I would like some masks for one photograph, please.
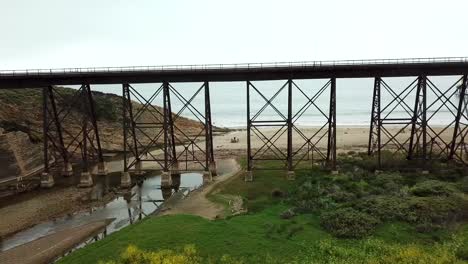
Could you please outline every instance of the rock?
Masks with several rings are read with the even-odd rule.
[[[272,197],[277,198],[284,197],[284,195],[285,195],[283,191],[279,189],[273,189],[271,193]]]
[[[289,208],[291,209],[288,209],[282,213],[281,212],[280,218],[283,219],[290,219],[297,215],[296,214],[293,208]]]

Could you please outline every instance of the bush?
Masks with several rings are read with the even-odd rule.
[[[324,213],[321,215],[320,220],[321,225],[328,231],[334,235],[338,237],[351,238],[360,238],[370,234],[374,231],[376,225],[379,223],[378,219],[366,213],[358,211],[352,208],[341,208],[336,210]]]
[[[411,188],[411,193],[417,196],[418,196],[424,197],[438,195],[436,196],[448,196],[453,194],[457,192],[457,191],[453,184],[451,183],[444,182],[435,180],[428,180],[426,181],[420,182],[415,185]]]
[[[385,187],[385,185],[390,184],[394,184],[399,185],[403,184],[404,180],[404,178],[398,173],[381,173],[375,177],[375,180],[373,181],[374,185],[381,187]]]
[[[379,195],[377,196],[373,196],[362,199],[355,204],[354,208],[371,215],[381,220],[403,220],[409,212],[409,206],[405,199],[399,197],[383,195]]]
[[[468,261],[468,244],[463,244],[458,248],[456,252],[456,256],[460,259],[467,261]]]
[[[461,188],[463,192],[468,193],[468,176],[464,177],[461,181]]]
[[[280,198],[285,196],[284,192],[281,190],[277,188],[276,188],[272,190],[271,195],[274,198]]]
[[[338,188],[335,188],[328,190],[328,192],[327,196],[333,200],[334,202],[339,203],[348,202],[355,199],[356,197],[357,196],[353,193],[341,190],[337,185],[336,187]]]
[[[336,204],[332,198],[328,196],[330,186],[327,187],[327,185],[319,183],[314,183],[313,184],[311,180],[307,180],[298,187],[292,192],[291,198],[291,202],[296,205],[298,212],[312,212],[317,210],[324,209],[334,208]]]
[[[444,197],[437,196],[435,197],[412,197],[408,202],[408,213],[405,220],[409,222],[418,224],[417,228],[421,231],[430,231],[446,225],[449,223],[454,222],[466,217],[468,205],[465,199],[456,196]]]
[[[243,261],[235,259],[227,255],[224,255],[219,258],[215,259],[206,259],[198,255],[196,248],[192,245],[185,246],[182,252],[176,252],[172,250],[160,250],[155,252],[147,251],[142,250],[130,244],[120,256],[120,259],[117,261],[99,261],[99,264],[138,264],[142,263],[161,264],[171,263],[184,264],[211,263],[239,264],[243,263]]]
[[[428,263],[435,264],[448,264],[463,263],[456,252],[459,252],[463,241],[458,237],[454,237],[442,243],[437,243],[430,245],[424,245],[401,243],[391,243],[378,239],[372,238],[352,241],[352,245],[345,243],[338,239],[323,239],[318,244],[314,244],[308,249],[309,254],[302,258],[298,263],[336,263],[383,264],[424,264]]]

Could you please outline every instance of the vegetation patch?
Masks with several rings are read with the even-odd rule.
[[[452,195],[457,192],[456,188],[455,187],[452,183],[439,181],[437,180],[428,180],[417,183],[410,189],[411,193],[417,196],[421,196],[425,197],[430,196],[448,196]]]
[[[196,216],[182,215],[150,217],[77,251],[61,260],[60,263],[96,263],[100,260],[124,263],[117,253],[126,251],[130,244],[134,245],[146,255],[166,253],[169,259],[186,258],[184,245],[194,245],[196,252],[192,261],[203,263],[375,263],[466,263],[468,239],[467,215],[468,211],[467,198],[462,188],[464,179],[461,173],[452,173],[450,177],[442,176],[436,171],[431,174],[423,174],[401,167],[394,167],[400,170],[376,174],[367,168],[365,155],[353,152],[352,156],[342,156],[339,161],[341,174],[331,175],[325,169],[297,170],[296,181],[287,181],[285,171],[255,171],[253,182],[245,182],[241,174],[217,186],[209,196],[211,200],[220,202],[227,206],[231,197],[241,197],[249,212],[211,221]]]
[[[352,208],[342,208],[332,211],[323,213],[320,218],[321,224],[325,229],[334,235],[338,237],[349,238],[360,238],[370,234],[375,228],[379,221],[378,219],[366,213],[356,210]]]

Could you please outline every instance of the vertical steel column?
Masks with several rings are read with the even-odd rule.
[[[418,151],[422,146],[422,157],[424,164],[427,157],[427,126],[426,113],[427,109],[426,102],[426,76],[419,76],[418,81],[415,102],[413,113],[412,121],[412,126],[410,142],[408,154],[408,159],[410,160],[414,158],[414,154],[415,150]],[[420,143],[421,137],[422,135],[422,143]]]
[[[124,160],[123,158],[124,166],[124,172],[128,172],[127,153],[127,129],[128,125],[127,112],[127,106],[128,108],[127,99],[127,94],[128,84],[123,84],[122,87],[122,95],[123,117],[123,146]]]
[[[205,115],[208,117],[209,123],[210,144],[209,148],[210,154],[210,162],[213,162],[214,164],[214,157],[213,138],[213,129],[211,111],[211,106],[210,93],[209,84],[210,83],[206,82],[205,91],[205,95],[206,111]]]
[[[328,118],[329,125],[328,134],[328,138],[327,157],[327,161],[332,170],[336,172],[336,77],[331,78],[330,95],[329,115]]]
[[[376,144],[377,146],[378,164],[378,168],[381,169],[381,128],[382,124],[381,117],[381,77],[376,77],[374,81],[374,86],[373,97],[371,117],[370,128],[368,148],[368,155],[372,155],[375,150]],[[377,139],[374,138],[376,135]],[[376,130],[376,132],[373,131]]]
[[[134,118],[133,113],[133,108],[130,95],[130,88],[128,83],[126,86],[127,94],[127,98],[126,98],[128,105],[128,109],[129,117],[132,133],[132,138],[134,146],[134,151],[136,160],[140,161],[140,154],[138,148],[136,136],[136,131],[135,127],[136,127]]]
[[[455,123],[452,140],[450,148],[449,158],[447,159],[452,160],[455,154],[456,148],[457,143],[456,143],[459,131],[460,124],[460,120],[466,107],[465,101],[466,91],[468,83],[468,79],[467,75],[463,75],[462,83],[460,87],[459,100],[457,109],[457,113]]]
[[[83,136],[82,145],[82,159],[83,163],[82,172],[86,173],[89,172],[88,155],[87,143],[88,139],[88,129],[87,125],[88,125],[89,112],[86,108],[86,97],[87,99],[86,91],[86,87],[84,84],[82,87],[80,100],[82,100],[82,114],[83,112],[82,129]]]
[[[164,147],[164,166],[163,171],[167,173],[169,171],[168,164],[168,104],[167,100],[169,91],[169,85],[167,81],[164,81],[163,84],[163,117]]]
[[[208,104],[209,102],[209,98],[208,100],[209,94],[209,85],[207,81],[205,81],[204,84],[205,105],[205,171],[208,172],[209,170],[211,153],[210,155],[210,143],[211,139],[210,130],[210,123],[211,123],[208,116],[209,108]]]
[[[169,129],[168,133],[170,133],[170,138],[168,138],[168,143],[170,143],[171,153],[171,164],[175,165],[177,162],[176,145],[175,141],[174,128],[174,124],[172,115],[171,100],[169,85],[168,84],[168,88],[166,96],[167,96],[167,104],[168,116],[167,114],[168,128]]]
[[[287,127],[287,165],[288,173],[292,172],[293,168],[292,159],[292,125],[293,127],[292,120],[292,81],[290,78],[288,81],[288,106]]]
[[[54,96],[53,94],[53,90],[52,86],[47,87],[50,103],[52,107],[52,111],[54,116],[54,121],[56,128],[57,135],[59,140],[60,147],[60,151],[65,164],[66,167],[68,162],[69,161],[68,156],[68,154],[65,148],[65,146],[62,133],[62,129],[60,121],[58,117],[58,114]]]
[[[250,110],[250,81],[248,81],[246,82],[247,94],[247,171],[250,172],[252,171],[252,164],[251,157],[252,159],[251,152],[251,129]]]
[[[89,107],[89,113],[93,127],[95,135],[97,147],[98,155],[98,161],[100,162],[104,162],[101,145],[98,128],[96,117],[94,101],[92,95],[89,83],[88,85],[85,86],[87,96]]]
[[[42,91],[43,103],[43,148],[44,168],[44,173],[49,173],[49,164],[48,145],[48,105],[47,98],[48,100],[47,91],[48,87],[44,87]]]
[[[425,76],[421,77],[421,82],[422,87],[421,87],[423,95],[422,112],[422,139],[422,143],[423,147],[422,151],[423,165],[425,170],[426,168],[426,160],[428,159],[427,152],[428,147],[427,144],[427,78],[428,77]]]

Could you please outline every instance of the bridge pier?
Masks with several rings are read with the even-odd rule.
[[[465,97],[466,83],[466,74],[446,89],[441,90],[425,75],[420,75],[410,84],[400,92],[396,91],[378,76],[375,80],[368,150],[368,154],[371,155],[377,152],[377,170],[381,170],[382,164],[381,151],[385,149],[393,154],[401,153],[406,155],[407,160],[419,160],[423,174],[429,172],[429,160],[453,160],[452,148],[458,145],[456,138],[465,132],[460,132],[457,126],[466,109],[465,99],[460,99]],[[453,121],[447,120],[447,124],[438,130],[431,127],[430,122],[433,117],[444,109],[451,113],[454,117]],[[382,107],[380,102],[383,90],[390,95],[392,100]],[[453,127],[455,126],[452,139],[448,142],[441,135]],[[385,125],[398,125],[402,128],[392,134]],[[411,125],[411,131],[407,139],[402,139],[402,134]],[[407,98],[413,93],[415,94],[414,105],[410,106]],[[458,95],[458,105],[453,104],[451,100]],[[403,114],[395,115],[395,109],[402,110]],[[391,145],[397,146],[392,150]],[[461,163],[467,163],[460,159]],[[387,139],[382,140],[383,136]]]
[[[50,167],[62,164],[60,170],[61,176],[69,176],[73,175],[73,167],[70,159],[80,150],[83,171],[82,179],[79,186],[87,186],[93,183],[87,175],[89,171],[88,165],[90,161],[98,161],[98,174],[103,175],[107,173],[102,153],[98,127],[96,117],[94,102],[89,84],[84,84],[71,95],[71,99],[68,97],[60,94],[56,88],[51,85],[43,88],[43,129],[44,175],[50,174]],[[62,126],[63,120],[71,118],[76,119],[78,123],[82,124],[80,132],[76,133]],[[43,185],[52,185],[49,179],[45,184]],[[59,99],[63,102],[58,103]],[[68,136],[65,140],[64,135]],[[60,111],[57,106],[61,107]],[[77,107],[80,111],[76,111]]]
[[[203,173],[203,184],[206,184],[212,182],[213,179],[212,176],[211,172],[209,170],[205,170]]]
[[[211,174],[213,177],[217,176],[217,169],[216,162],[214,161],[210,161],[209,166],[209,170]]]
[[[47,172],[43,172],[41,175],[40,186],[43,188],[50,188],[54,186],[54,179],[52,174]]]
[[[161,178],[161,186],[167,187],[171,187],[172,185],[172,180],[171,175],[169,171],[162,171]]]
[[[103,176],[107,175],[108,171],[106,162],[102,161],[97,164],[97,175]]]
[[[427,116],[426,118],[427,110],[427,76],[418,76],[416,95],[412,119],[411,124],[411,134],[407,159],[410,160],[415,159],[419,159],[422,161],[423,173],[427,173],[426,161],[428,157],[427,154]]]
[[[287,169],[287,178],[291,180],[295,179],[294,171],[298,165],[309,160],[309,164],[315,162],[325,161],[328,167],[334,171],[336,170],[336,78],[330,78],[311,98],[292,79],[288,79],[277,91],[271,98],[267,98],[252,82],[248,81],[246,85],[247,89],[247,172],[245,180],[249,181],[253,179],[252,172],[255,168],[261,169],[253,164],[260,164],[265,161],[275,160],[284,162],[284,167],[281,169]],[[295,125],[296,123],[312,105],[321,114],[325,124],[311,135],[306,135],[305,132]],[[254,113],[251,113],[250,105],[251,99],[251,89],[265,101],[264,106]],[[314,102],[324,94],[326,90],[330,90],[328,115]],[[304,96],[307,102],[296,112],[293,111],[293,90],[298,90],[300,95]],[[287,114],[283,114],[273,103],[277,98],[287,98]],[[268,106],[277,113],[278,118],[274,120],[265,120],[261,118],[261,115]],[[257,150],[253,151],[251,141],[251,136],[256,136],[262,141],[263,145]],[[327,146],[327,154],[323,153],[317,146],[324,138],[328,139]],[[277,143],[284,134],[286,134],[286,153],[279,147]],[[268,136],[258,128],[269,127],[277,129],[272,136]],[[293,140],[296,136],[304,142],[300,147],[294,148]],[[314,152],[319,158],[314,161]],[[265,169],[272,169],[267,167]]]
[[[71,162],[67,162],[63,164],[65,165],[64,166],[62,170],[62,176],[68,177],[73,175],[73,168]]]
[[[450,146],[449,160],[459,159],[463,164],[468,164],[468,158],[467,156],[465,139],[467,138],[468,129],[468,98],[467,94],[468,80],[468,76],[465,74],[462,78],[461,84],[458,89],[459,89],[459,97],[457,109],[457,113],[455,119],[454,129],[452,139]]]
[[[121,174],[121,184],[120,184],[122,188],[129,188],[131,185],[131,177],[129,172],[127,171],[123,171]]]
[[[181,180],[181,175],[178,161],[174,161],[172,165],[171,166],[170,174],[171,180],[171,184],[172,188],[176,191],[178,191],[180,186]]]
[[[253,173],[250,169],[250,172],[249,170],[245,172],[244,181],[249,182],[253,181]]]
[[[80,182],[78,186],[82,188],[85,188],[93,186],[93,181],[91,173],[88,171],[83,171],[80,176]]]

